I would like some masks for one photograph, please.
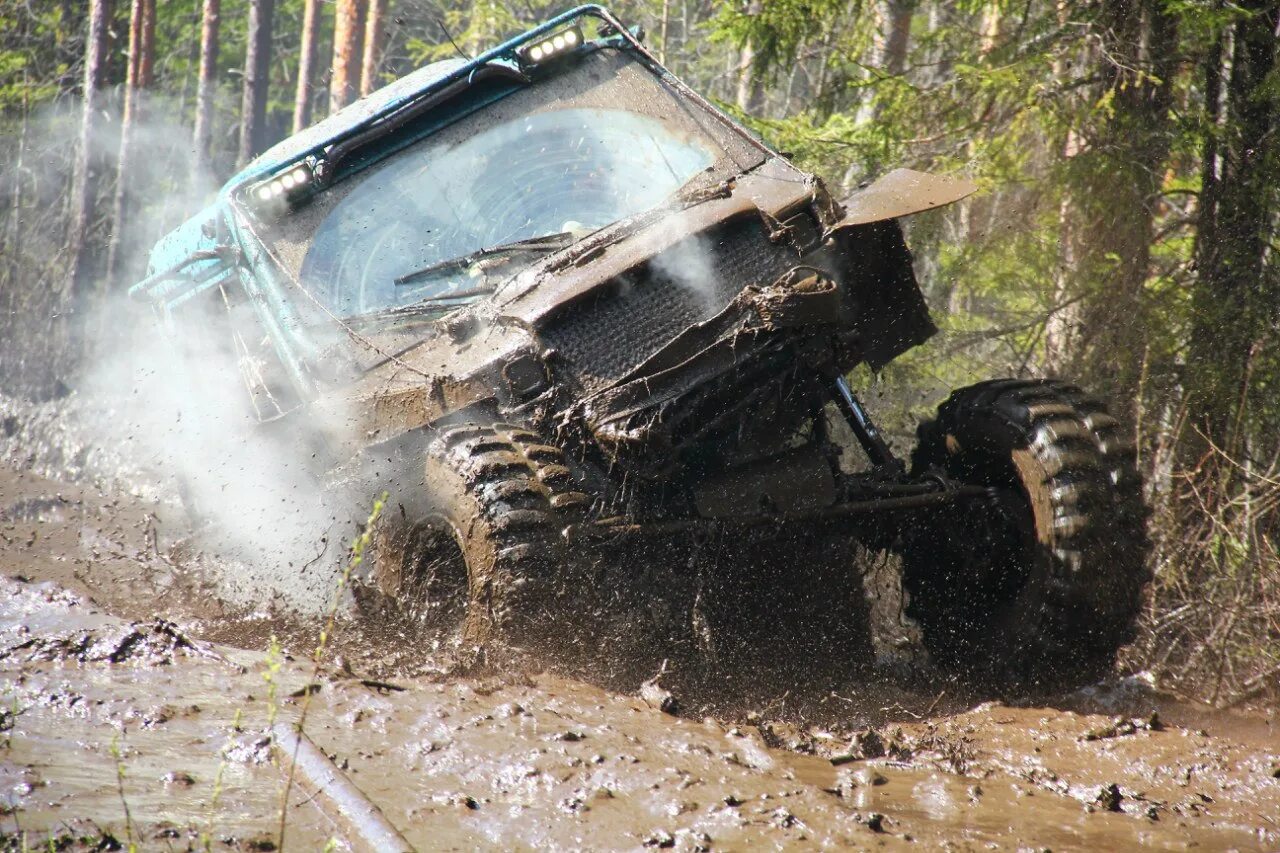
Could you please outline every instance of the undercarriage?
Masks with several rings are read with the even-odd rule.
[[[709,484],[694,488],[696,515],[640,521],[629,515],[613,515],[565,527],[564,534],[569,540],[608,538],[624,535],[673,536],[714,525],[729,527],[775,526],[794,523],[824,524],[847,530],[858,529],[865,538],[892,541],[898,524],[875,515],[930,508],[941,508],[969,500],[993,497],[996,488],[958,482],[939,470],[922,477],[911,477],[903,460],[894,455],[856,395],[842,377],[833,382],[834,400],[872,467],[855,475],[834,470],[828,447],[804,448],[728,472]]]
[[[1143,564],[1145,514],[1130,454],[1115,438],[1115,424],[1098,402],[1071,385],[1051,381],[1000,380],[957,391],[922,428],[910,464],[894,455],[844,378],[831,381],[829,398],[870,464],[861,471],[845,472],[820,420],[783,452],[726,468],[719,459],[699,471],[695,453],[679,476],[644,480],[628,469],[601,469],[587,450],[511,423],[462,422],[435,432],[426,456],[427,490],[437,502],[400,511],[409,527],[391,525],[383,541],[401,541],[379,552],[381,602],[425,599],[462,625],[454,635],[464,648],[482,649],[497,641],[570,659],[574,643],[592,650],[604,642],[621,662],[716,658],[726,642],[751,650],[781,629],[777,622],[810,626],[787,642],[868,649],[866,605],[856,550],[891,553],[900,561],[906,616],[917,622],[933,665],[988,684],[1084,683],[1109,667],[1118,646],[1128,641],[1147,578]]]

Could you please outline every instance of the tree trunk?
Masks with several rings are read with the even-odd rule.
[[[197,177],[210,170],[210,148],[215,95],[217,88],[217,62],[219,50],[220,0],[204,0],[203,5],[199,62],[199,74],[193,142]]]
[[[384,26],[387,0],[368,0],[367,12],[364,33],[363,51],[361,69],[360,96],[366,96],[377,88],[377,80],[382,55],[384,35]]]
[[[266,132],[266,109],[269,81],[271,40],[274,14],[274,0],[250,0],[245,69],[243,88],[238,164],[242,167],[265,148]]]
[[[980,52],[984,57],[990,54],[998,43],[1001,30],[1003,14],[1000,2],[990,2],[983,8],[980,37]]]
[[[359,68],[364,17],[364,0],[336,0],[332,66],[330,82],[330,99],[329,110],[331,114],[346,106],[354,99]]]
[[[911,21],[916,7],[916,0],[888,0],[885,4],[885,28],[884,47],[881,59],[881,67],[885,73],[895,76],[903,74],[905,70],[909,43]]]
[[[662,0],[658,49],[658,59],[661,64],[666,65],[667,59],[668,35],[670,16],[670,0]]]
[[[296,133],[310,125],[312,118],[312,104],[317,46],[320,25],[319,0],[305,0],[299,57],[297,88],[294,107],[292,130]]]
[[[879,31],[876,40],[876,63],[880,74],[896,77],[904,73],[910,45],[910,25],[917,4],[916,0],[885,0],[878,5]],[[884,102],[875,98],[873,88],[860,105],[857,114],[859,123],[869,123],[877,120],[881,114]]]
[[[1078,283],[1076,273],[1079,266],[1076,250],[1079,242],[1076,232],[1078,225],[1070,194],[1066,194],[1058,205],[1058,225],[1059,261],[1054,277],[1049,316],[1045,320],[1044,341],[1044,366],[1049,375],[1070,375],[1074,368],[1073,360],[1078,347],[1080,324],[1080,305],[1076,299]],[[1068,162],[1079,154],[1082,144],[1079,132],[1074,129],[1067,129],[1061,150],[1062,162]]]
[[[143,4],[137,72],[137,82],[138,88],[143,89],[151,87],[154,82],[154,54],[156,19],[156,0],[147,0]]]
[[[80,304],[88,290],[88,231],[96,195],[97,176],[93,145],[100,109],[108,24],[110,16],[110,0],[90,0],[84,62],[83,106],[79,140],[73,174],[68,236],[68,255],[70,259],[64,287],[65,297]]]
[[[737,69],[738,73],[737,91],[735,101],[739,109],[746,113],[751,114],[758,112],[763,105],[764,95],[764,86],[759,71],[755,47],[749,38],[743,44],[739,53]],[[752,0],[747,12],[748,16],[759,16],[763,9],[762,0]]]
[[[1068,250],[1075,260],[1073,293],[1066,296],[1080,298],[1078,349],[1073,355],[1074,373],[1114,399],[1122,412],[1132,405],[1138,388],[1150,321],[1145,290],[1149,276],[1155,218],[1173,131],[1171,124],[1172,80],[1178,64],[1176,22],[1161,0],[1108,0],[1102,6],[1098,22],[1104,50],[1098,60],[1103,68],[1103,92],[1111,96],[1111,110],[1092,133],[1085,129],[1086,146],[1071,164],[1070,203],[1076,224],[1068,232],[1079,239]]]
[[[128,58],[126,82],[123,98],[111,234],[108,244],[105,285],[108,290],[113,288],[117,277],[122,271],[123,256],[127,249],[132,230],[133,167],[133,140],[141,104],[141,93],[144,80],[143,73],[152,67],[152,59],[145,55],[153,39],[149,39],[146,32],[148,18],[154,21],[154,0],[133,0],[131,7],[128,43]]]
[[[13,259],[22,240],[22,219],[24,175],[24,158],[26,146],[30,113],[29,90],[24,84],[22,91],[22,116],[13,171],[13,191],[10,225],[12,233],[8,246],[9,259]],[[27,82],[25,72],[23,82]]]
[[[1280,180],[1280,152],[1274,138],[1280,130],[1280,98],[1271,82],[1277,69],[1277,31],[1280,26],[1280,1],[1257,0],[1240,4],[1245,14],[1234,25],[1234,43],[1220,129],[1206,135],[1204,151],[1204,184],[1199,212],[1196,251],[1198,275],[1193,296],[1193,324],[1188,361],[1188,386],[1194,423],[1215,446],[1236,452],[1237,429],[1248,402],[1249,378],[1253,360],[1276,334],[1274,326],[1280,314],[1280,287],[1265,269],[1269,240],[1278,210],[1274,188]],[[1221,94],[1222,70],[1216,63],[1206,68],[1206,96],[1212,116]],[[1223,58],[1221,40],[1209,54],[1209,62]]]

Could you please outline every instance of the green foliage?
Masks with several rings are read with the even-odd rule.
[[[127,843],[127,850],[131,853],[135,853],[137,846],[134,840],[134,829],[132,818],[125,791],[126,768],[119,735],[115,735],[108,750],[115,761],[115,765],[117,788],[123,811]]]
[[[74,69],[79,47],[78,20],[64,17],[64,13],[72,9],[71,5],[33,4],[24,8],[6,9],[0,16],[0,69],[0,112],[8,113],[28,105],[38,105],[53,99]]]
[[[279,688],[279,674],[282,667],[284,656],[283,649],[276,636],[272,634],[269,639],[268,647],[264,660],[264,668],[261,676],[267,687],[267,709],[268,713],[267,722],[268,727],[274,724],[277,718],[279,710],[278,692]]]
[[[769,82],[773,82],[783,67],[794,62],[805,43],[819,37],[836,23],[847,17],[856,18],[865,11],[861,0],[849,3],[832,0],[772,0],[744,5],[723,4],[712,21],[712,41],[726,43],[739,47],[750,44],[754,52],[754,63]]]

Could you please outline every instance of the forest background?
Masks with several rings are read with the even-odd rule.
[[[918,274],[943,335],[876,376],[861,377],[906,451],[912,422],[950,388],[993,375],[1059,375],[1104,395],[1124,423],[1148,485],[1155,579],[1141,637],[1122,665],[1152,671],[1163,686],[1225,706],[1280,695],[1280,268],[1275,243],[1280,204],[1279,0],[645,0],[622,0],[611,10],[645,29],[649,46],[672,70],[843,194],[896,166],[972,177],[983,190],[962,204],[908,223]],[[566,4],[525,0],[0,0],[0,393],[45,400],[72,392],[78,366],[94,356],[78,320],[137,278],[146,247],[201,206],[238,165],[292,132],[428,61],[479,51],[566,8]]]

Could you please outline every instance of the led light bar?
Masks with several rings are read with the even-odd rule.
[[[523,64],[534,66],[541,64],[565,54],[584,42],[581,30],[577,27],[572,27],[541,40],[519,48],[518,57]]]
[[[261,210],[281,207],[285,201],[296,199],[309,189],[315,178],[313,169],[310,163],[304,161],[296,164],[274,177],[257,184],[250,188],[248,195],[252,202]]]

